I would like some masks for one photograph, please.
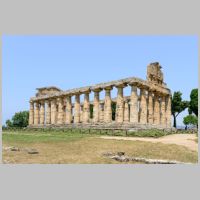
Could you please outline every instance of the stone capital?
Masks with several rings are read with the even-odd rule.
[[[113,86],[107,86],[103,89],[106,91],[109,91],[113,89]]]
[[[119,83],[114,85],[116,86],[114,87],[119,88],[123,88],[127,86],[127,84],[125,83]]]
[[[102,91],[102,89],[100,88],[96,89],[91,90],[95,93],[98,93]]]

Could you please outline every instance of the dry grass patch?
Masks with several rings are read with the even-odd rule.
[[[184,147],[176,145],[171,145],[167,144],[146,142],[136,141],[106,140],[98,138],[98,136],[84,135],[79,134],[51,133],[40,134],[22,133],[15,134],[11,133],[7,134],[3,133],[3,147],[14,146],[21,148],[19,149],[29,148],[33,148],[38,150],[40,154],[31,155],[24,151],[15,152],[3,150],[3,159],[11,163],[31,163],[66,164],[64,163],[73,164],[115,164],[120,162],[111,159],[103,157],[102,154],[106,152],[118,152],[123,151],[129,156],[150,158],[155,159],[160,159],[175,160],[183,162],[189,162],[196,163],[198,157],[197,152],[191,151]]]

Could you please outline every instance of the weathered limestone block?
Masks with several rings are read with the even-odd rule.
[[[146,94],[146,90],[143,88],[141,88],[140,93],[140,123],[142,124],[146,124],[147,122],[147,103]]]
[[[51,103],[48,99],[46,106],[47,104],[46,115],[46,124],[51,124]]]
[[[94,95],[93,110],[93,122],[95,123],[99,122],[99,109],[100,105],[99,100],[99,94],[100,90],[96,90],[94,91]]]
[[[35,102],[35,106],[34,117],[34,125],[38,125],[39,123],[39,103],[37,102]]]
[[[118,91],[117,97],[116,110],[116,122],[121,123],[123,122],[124,118],[124,104],[123,91],[123,87],[117,87]]]
[[[129,122],[130,121],[129,112],[129,106],[128,102],[130,101],[126,100],[125,102],[124,113],[124,122]]]
[[[57,124],[63,124],[63,115],[64,117],[63,112],[63,98],[61,97],[59,98],[58,98],[57,102],[58,100],[58,113]]]
[[[161,125],[164,127],[166,127],[166,99],[164,95],[161,97]]]
[[[113,88],[109,87],[111,88],[105,88],[105,96],[104,111],[104,122],[108,123],[112,122],[112,110],[111,106],[112,102],[111,97],[111,89]]]
[[[155,93],[154,96],[154,124],[159,125],[160,123],[160,104],[159,97],[157,93]]]
[[[72,107],[71,96],[67,96],[66,99],[66,124],[71,124],[72,120]]]
[[[75,99],[74,110],[75,108],[74,113],[74,123],[80,123],[80,95],[78,94],[75,95]]]
[[[56,120],[57,110],[56,106],[57,107],[56,103],[56,99],[52,99],[51,102],[51,124],[56,124]]]
[[[148,93],[148,122],[149,124],[153,124],[153,94],[150,90]]]
[[[29,115],[29,125],[33,125],[34,123],[34,104],[31,100],[30,102],[30,106]]]
[[[104,121],[104,103],[100,103],[99,117],[99,120],[102,124]]]
[[[83,112],[83,123],[89,123],[90,115],[90,104],[89,97],[89,93],[85,93],[84,95],[84,99]]]
[[[130,104],[130,122],[133,123],[138,123],[138,98],[137,91],[137,87],[133,85],[131,85],[131,89]]]
[[[167,120],[166,124],[167,122],[167,127],[170,128],[171,128],[171,95],[168,95],[166,98],[166,122]]]
[[[40,104],[40,124],[44,125],[45,117],[45,105],[44,101],[41,101]]]

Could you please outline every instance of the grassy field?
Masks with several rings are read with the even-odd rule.
[[[3,158],[4,162],[11,163],[20,163],[24,164],[29,163],[35,163],[42,164],[46,163],[50,164],[66,164],[64,163],[73,164],[77,163],[82,164],[118,164],[119,162],[111,159],[103,157],[102,154],[106,152],[118,152],[123,151],[129,156],[149,158],[156,159],[160,159],[175,160],[183,162],[189,162],[196,163],[198,158],[197,152],[191,151],[185,147],[172,144],[168,144],[145,142],[137,141],[107,140],[99,138],[99,134],[92,133],[91,134],[76,132],[71,133],[71,132],[50,131],[46,132],[24,131],[4,131],[2,136],[4,149],[3,152]],[[28,154],[26,151],[22,150],[27,148],[32,148],[37,150],[40,154]],[[10,146],[18,147],[21,151],[11,151],[5,150],[5,147],[12,147]]]

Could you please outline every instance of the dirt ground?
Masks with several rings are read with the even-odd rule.
[[[194,140],[198,138],[197,137],[195,134],[173,134],[175,135],[170,135],[159,138],[150,138],[132,137],[122,137],[116,136],[118,137],[112,136],[102,136],[99,138],[106,139],[124,140],[137,141],[143,141],[156,143],[160,142],[164,144],[172,144],[181,145],[186,147],[194,151],[198,151],[198,143]]]

